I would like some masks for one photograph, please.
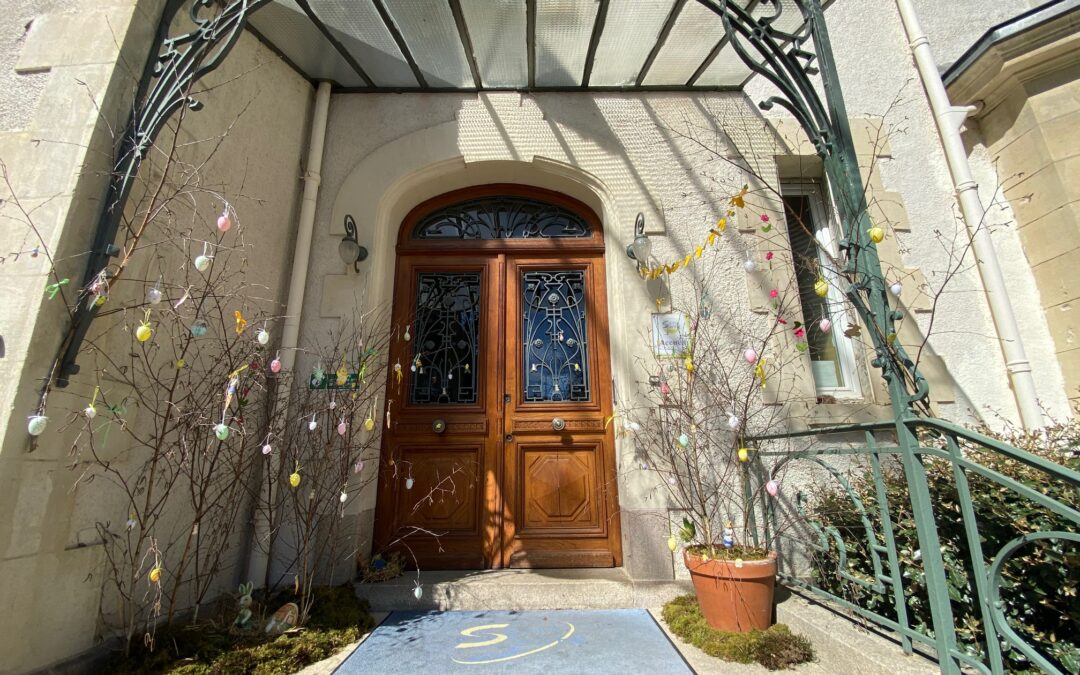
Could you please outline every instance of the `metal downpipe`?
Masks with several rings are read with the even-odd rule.
[[[1030,363],[1025,351],[1020,332],[989,230],[985,225],[985,211],[978,195],[978,185],[972,175],[967,153],[960,133],[961,125],[974,108],[952,106],[932,55],[929,41],[920,25],[911,0],[897,0],[897,5],[917,68],[935,119],[960,206],[972,243],[977,265],[988,300],[992,317],[1003,354],[1022,423],[1026,430],[1030,431],[1044,427],[1044,418],[1038,400]]]

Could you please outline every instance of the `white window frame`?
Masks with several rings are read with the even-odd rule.
[[[814,377],[815,388],[818,395],[829,396],[838,399],[863,399],[862,386],[852,341],[841,335],[843,328],[853,322],[842,288],[846,284],[841,276],[819,250],[818,259],[820,270],[828,285],[827,299],[830,319],[833,325],[832,336],[839,359],[840,370],[845,384],[840,387],[821,386]],[[831,218],[825,206],[826,202],[822,182],[815,180],[785,181],[781,183],[781,196],[805,196],[809,202],[815,237],[820,247],[836,260],[840,260],[838,244],[838,224]],[[816,326],[807,325],[807,330],[817,330]],[[809,323],[814,319],[804,315],[804,319]],[[788,227],[798,227],[797,223],[788,223]],[[787,240],[790,246],[790,234]],[[799,274],[797,267],[795,273]]]

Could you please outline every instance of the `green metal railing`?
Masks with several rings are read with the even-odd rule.
[[[783,582],[834,602],[860,616],[897,633],[907,654],[912,652],[912,642],[935,648],[943,673],[966,669],[993,674],[1009,672],[1009,650],[1014,650],[1035,666],[1049,673],[1076,671],[1045,656],[1045,645],[1031,644],[1018,629],[1028,617],[1009,615],[1002,597],[1006,568],[1019,553],[1054,541],[1080,544],[1080,511],[978,460],[979,455],[1013,463],[1038,474],[1062,490],[1080,491],[1080,472],[939,419],[906,416],[896,421],[822,428],[801,432],[757,437],[754,441],[767,448],[770,441],[816,441],[814,447],[798,451],[762,449],[747,487],[748,495],[763,495],[762,486],[770,477],[764,467],[772,460],[771,476],[790,468],[793,463],[808,463],[830,477],[859,521],[856,526],[837,527],[821,512],[815,512],[804,493],[795,494],[793,505],[809,536],[798,543],[816,557],[816,575],[781,573]],[[1012,493],[1059,526],[1045,530],[1018,524],[1016,535],[1002,544],[987,536],[972,497],[972,481],[989,484]],[[931,501],[926,466],[932,462],[947,462],[959,512],[945,512]],[[915,524],[921,560],[902,562],[896,534],[897,511],[904,511]],[[966,560],[943,561],[939,523],[960,519]],[[953,614],[954,598],[966,578],[977,626],[958,639],[959,626]],[[777,500],[763,500],[767,537],[778,531],[786,515]],[[913,599],[929,603],[933,621],[928,625],[914,624],[910,604]],[[858,547],[869,559],[848,560],[851,535],[863,538]],[[901,476],[907,494],[889,494],[886,478]],[[870,481],[863,475],[863,491],[853,485],[852,472],[869,464]],[[1063,638],[1077,640],[1068,633],[1068,617],[1062,617]],[[1072,565],[1080,565],[1080,548],[1075,549]],[[1038,570],[1024,571],[1034,579]],[[912,595],[915,586],[923,597]],[[881,443],[883,434],[892,442]]]

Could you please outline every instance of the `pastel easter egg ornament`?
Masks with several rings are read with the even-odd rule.
[[[256,335],[256,339],[259,344],[264,346],[268,344],[270,340],[270,333],[264,327],[259,329]]]
[[[280,360],[279,355],[276,355],[274,359],[271,361],[269,366],[272,373],[276,374],[280,372],[282,368],[282,364]]]
[[[208,268],[210,264],[211,258],[205,255],[200,255],[195,258],[194,263],[195,268],[200,272],[205,272]]]
[[[885,237],[885,230],[879,226],[873,226],[866,231],[871,241],[875,244],[881,243]]]
[[[232,224],[230,217],[229,218],[227,207],[218,218],[216,222],[217,228],[221,233],[227,232],[231,228]]]
[[[343,490],[340,494],[339,496],[339,500],[342,504],[346,503],[348,499],[348,495],[346,491]]]
[[[318,425],[316,419],[316,415],[313,413],[312,417],[308,424],[309,431],[315,431]]]
[[[413,594],[416,600],[420,600],[423,594],[423,590],[422,585],[417,582],[413,590]]]
[[[729,428],[733,431],[737,430],[740,426],[741,422],[738,416],[733,414],[728,417],[728,424]]]
[[[214,426],[214,433],[217,439],[221,441],[224,441],[228,439],[230,430],[228,426],[224,423],[220,423]]]
[[[641,424],[635,421],[629,421],[626,426],[629,430],[636,433],[642,430]]]
[[[814,287],[814,291],[817,296],[823,298],[827,296],[829,288],[828,282],[822,277],[818,277],[815,283]]]
[[[749,449],[745,447],[740,447],[738,450],[737,455],[740,462],[747,462],[749,458]]]
[[[152,336],[153,331],[149,322],[150,314],[150,310],[147,310],[143,320],[135,332],[136,339],[140,342],[143,343],[147,342]]]
[[[159,282],[147,290],[146,295],[146,300],[148,304],[154,305],[158,304],[162,301],[164,296]]]
[[[826,318],[822,318],[819,323],[819,328],[822,333],[829,333],[832,327],[832,323],[830,319]]]
[[[893,283],[890,287],[890,291],[893,296],[898,297],[902,294],[903,288],[902,283],[898,281]]]
[[[678,547],[678,542],[676,537],[673,535],[669,537],[667,543],[669,550],[674,553]]]
[[[752,258],[748,257],[743,264],[744,270],[748,273],[752,273],[756,271],[757,267],[756,262]]]
[[[88,419],[95,419],[97,412],[96,407],[92,404],[88,406],[83,410],[84,416]]]
[[[408,477],[405,482],[405,486],[407,490],[411,490],[414,485],[414,480],[412,477]]]
[[[150,572],[148,576],[150,583],[158,583],[161,578],[162,570],[160,566],[155,566]]]
[[[291,487],[295,489],[300,485],[301,481],[301,476],[297,470],[292,473],[289,477],[289,482]]]
[[[745,360],[748,364],[753,364],[757,361],[758,357],[757,351],[752,348],[748,348],[744,351],[743,356]]]
[[[33,415],[28,418],[27,431],[32,436],[39,436],[46,430],[48,419],[46,416],[40,415]]]
[[[768,481],[765,486],[766,491],[771,497],[776,497],[779,491],[779,483],[774,479]]]
[[[266,456],[270,455],[272,452],[272,445],[268,442],[262,446],[262,454]]]
[[[345,421],[341,420],[336,428],[337,433],[342,436],[346,435],[347,429],[347,425]]]
[[[671,389],[669,384],[666,381],[661,383],[660,387],[660,391],[663,396],[667,396],[671,394]]]
[[[191,335],[197,338],[205,336],[209,329],[209,324],[205,319],[197,318],[192,323],[189,328]]]
[[[373,418],[370,416],[363,422],[364,429],[369,432],[373,431],[375,427],[375,423]]]
[[[689,436],[684,433],[679,435],[677,439],[679,446],[685,448],[689,446],[690,440]]]
[[[403,336],[403,340],[407,342],[411,341],[411,336],[410,331],[411,325],[407,325],[404,332]]]

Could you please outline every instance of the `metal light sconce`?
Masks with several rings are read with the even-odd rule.
[[[651,242],[644,231],[645,227],[645,222],[643,213],[638,212],[635,224],[635,238],[631,244],[627,246],[626,251],[628,257],[637,261],[639,267],[645,267],[651,252]]]
[[[368,253],[367,249],[359,244],[357,238],[357,227],[355,221],[351,215],[345,215],[344,224],[346,234],[339,244],[338,252],[341,258],[346,265],[353,264],[355,272],[359,272],[359,263],[363,261],[368,257]]]

